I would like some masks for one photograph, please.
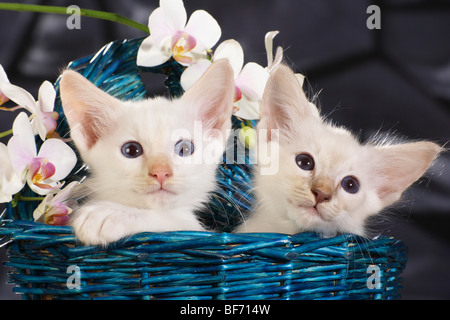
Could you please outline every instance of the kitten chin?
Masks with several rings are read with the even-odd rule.
[[[261,118],[257,128],[258,132],[270,132],[270,134],[258,135],[258,165],[255,174],[255,194],[258,202],[253,214],[238,228],[236,232],[275,232],[291,234],[304,231],[314,231],[326,236],[332,236],[338,233],[350,233],[367,236],[365,225],[367,220],[400,200],[403,192],[426,172],[443,148],[432,142],[423,141],[395,143],[393,139],[362,144],[347,130],[325,121],[306,97],[292,70],[281,64],[270,76],[264,92],[261,108]],[[278,170],[265,170],[271,167]]]

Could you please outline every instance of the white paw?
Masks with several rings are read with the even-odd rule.
[[[79,241],[86,245],[107,245],[108,243],[116,241],[124,237],[129,235],[123,221],[123,213],[121,216],[120,212],[108,210],[105,206],[97,204],[88,204],[81,207],[74,214],[71,224]]]

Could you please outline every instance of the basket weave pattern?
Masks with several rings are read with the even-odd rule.
[[[32,214],[37,202],[19,202],[15,208],[10,207],[0,219],[0,244],[8,244],[9,261],[5,264],[14,269],[9,278],[18,286],[13,289],[27,299],[263,299],[399,299],[400,275],[406,263],[406,248],[402,242],[388,237],[380,237],[370,240],[347,234],[325,239],[313,233],[286,235],[265,233],[255,234],[236,234],[228,233],[250,209],[253,199],[251,192],[251,166],[244,164],[223,165],[219,167],[217,178],[219,187],[212,197],[207,209],[198,213],[202,222],[220,232],[193,232],[141,233],[104,247],[82,246],[78,243],[71,227],[51,226],[33,222]],[[93,55],[72,62],[67,68],[76,70],[103,90],[120,99],[143,99],[147,93],[138,72],[157,72],[167,75],[166,85],[171,96],[180,96],[183,92],[178,80],[183,70],[178,64],[171,61],[157,68],[138,69],[135,62],[137,50],[142,39],[113,41]],[[70,133],[58,98],[54,109],[60,113],[58,131],[64,138]],[[79,268],[80,287],[70,289],[68,282],[70,265]],[[374,288],[368,285],[370,275],[367,270],[369,266],[377,266],[380,286]],[[67,182],[88,175],[81,161]],[[239,129],[242,120],[234,117],[233,125]],[[34,196],[29,189],[23,195]],[[55,88],[60,89],[57,81]]]

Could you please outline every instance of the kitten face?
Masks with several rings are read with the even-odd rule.
[[[214,163],[207,164],[202,154],[199,162],[198,153],[214,144],[218,151],[223,150],[222,141],[216,140],[209,141],[201,136],[195,135],[193,125],[195,119],[187,112],[188,108],[179,101],[172,102],[165,99],[159,99],[135,103],[125,104],[116,115],[118,124],[116,129],[96,143],[85,156],[85,161],[89,164],[94,176],[91,185],[103,199],[120,203],[129,206],[153,209],[160,209],[178,207],[191,203],[195,199],[200,202],[203,195],[214,187],[214,175],[216,167]]]
[[[362,221],[373,212],[380,210],[375,196],[371,193],[370,182],[365,172],[364,158],[367,150],[363,147],[345,130],[331,126],[324,125],[317,120],[298,127],[298,131],[290,141],[280,141],[279,148],[279,156],[272,159],[279,162],[279,169],[277,173],[272,175],[258,175],[257,187],[264,189],[273,186],[275,190],[279,205],[279,210],[285,210],[287,217],[291,221],[293,229],[299,230],[313,230],[328,235],[332,235],[339,231],[350,231],[356,233],[362,233]],[[268,192],[262,190],[264,198]]]
[[[214,189],[217,164],[222,155],[231,124],[231,116],[234,91],[233,73],[226,59],[215,62],[199,81],[179,99],[172,100],[157,98],[134,102],[124,102],[111,97],[74,71],[66,71],[61,78],[61,95],[64,111],[71,129],[71,135],[83,159],[91,169],[92,176],[87,179],[86,183],[93,192],[91,198],[109,201],[132,207],[147,209],[156,209],[187,208],[190,212],[207,200],[207,194]]]
[[[287,66],[281,66],[272,73],[266,87],[261,108],[261,117],[258,130],[268,130],[267,138],[259,141],[259,149],[280,150],[269,155],[269,162],[259,155],[255,189],[259,203],[255,213],[241,230],[295,233],[302,231],[314,231],[330,236],[340,232],[347,232],[364,235],[364,223],[367,218],[397,201],[405,189],[424,174],[442,148],[432,142],[419,142],[400,144],[362,144],[345,129],[336,127],[322,120],[316,108],[307,99],[293,73]],[[264,167],[278,167],[276,174],[263,174]],[[272,147],[261,148],[265,143]]]

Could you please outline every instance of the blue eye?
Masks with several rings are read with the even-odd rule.
[[[359,183],[357,179],[355,177],[351,176],[347,176],[342,179],[341,184],[342,188],[347,192],[351,194],[354,194],[358,192],[359,190]]]
[[[174,147],[174,152],[181,157],[185,157],[191,155],[194,151],[194,145],[191,141],[185,140],[181,140],[177,142]]]
[[[303,170],[310,171],[314,169],[315,165],[314,159],[308,154],[301,154],[297,155],[295,160],[298,166]]]
[[[124,156],[128,158],[136,158],[142,155],[143,153],[143,149],[141,145],[137,142],[136,141],[132,141],[126,143],[122,146],[121,151]]]

